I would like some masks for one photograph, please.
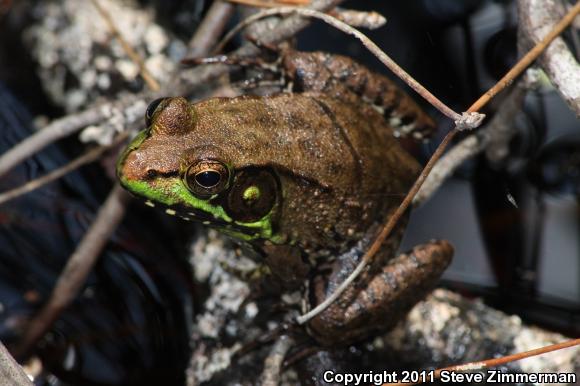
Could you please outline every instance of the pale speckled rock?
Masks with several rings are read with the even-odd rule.
[[[233,259],[233,252],[228,252],[224,255],[223,245],[216,246],[215,243],[223,244],[223,240],[218,238],[215,231],[211,231],[207,238],[198,238],[193,246],[192,263],[198,279],[206,279],[211,287],[211,293],[204,303],[204,312],[199,314],[194,329],[200,336],[208,338],[217,338],[220,333],[225,326],[228,316],[236,314],[243,302],[250,292],[248,284],[224,270],[220,264],[225,259]],[[229,334],[236,333],[229,326]]]
[[[405,358],[410,362],[423,362],[427,366],[441,367],[451,364],[458,364],[527,351],[570,339],[562,335],[524,324],[518,316],[505,314],[489,307],[479,300],[468,300],[455,293],[441,289],[437,289],[423,301],[417,304],[408,315],[393,331],[381,338],[376,338],[368,348],[381,351],[384,347],[390,347],[390,354],[397,358]],[[580,347],[576,347],[508,364],[502,369],[513,373],[532,372],[574,372],[578,374],[580,370]]]
[[[391,369],[409,366],[424,368],[437,367],[511,354],[566,340],[564,336],[525,325],[518,316],[508,315],[487,306],[478,300],[470,300],[447,290],[437,289],[423,301],[417,304],[406,317],[388,334],[377,336],[358,346],[346,347],[333,352],[349,363],[357,363],[364,357],[381,364],[381,369]],[[232,362],[232,355],[245,345],[279,327],[280,316],[268,318],[268,310],[259,298],[243,303],[251,291],[247,284],[224,269],[223,265],[241,267],[248,263],[239,263],[246,260],[236,255],[226,241],[214,231],[209,231],[206,237],[199,237],[192,247],[192,263],[196,269],[197,279],[209,284],[210,293],[198,317],[191,343],[194,350],[187,373],[188,385],[197,385],[203,382],[214,384],[252,384],[247,380],[259,376],[260,367],[255,364],[263,364],[271,347],[271,342],[259,346]],[[580,372],[580,349],[575,348],[523,361],[515,362],[502,367],[502,371],[514,373],[547,371],[558,372]],[[299,384],[302,375],[291,368],[282,373],[282,385]],[[281,295],[281,302],[294,304],[301,298],[298,293]],[[320,374],[323,368],[315,368],[314,374]],[[229,345],[225,348],[222,343],[225,337]],[[330,366],[332,362],[323,362],[322,366]],[[312,357],[311,361],[319,361],[318,357]],[[284,318],[289,321],[290,314]]]
[[[145,84],[139,79],[139,67],[130,60],[104,20],[90,1],[63,0],[36,2],[32,13],[37,21],[25,31],[24,36],[31,53],[39,64],[39,75],[46,91],[56,104],[63,106],[67,112],[72,112],[93,104],[102,96],[112,96],[119,93],[134,92],[143,88]],[[116,26],[128,43],[141,55],[153,77],[161,83],[166,82],[177,63],[185,49],[184,43],[172,37],[155,22],[152,10],[139,6],[135,0],[114,1],[110,0],[99,1],[112,17]]]

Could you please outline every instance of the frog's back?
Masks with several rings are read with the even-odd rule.
[[[230,99],[214,99],[195,105],[198,116],[196,133],[214,132],[210,138],[221,138],[220,149],[230,153],[229,158],[235,161],[235,168],[254,167],[268,167],[277,171],[283,181],[285,202],[282,209],[280,231],[299,232],[289,238],[302,240],[304,249],[314,245],[341,246],[347,241],[359,239],[372,223],[384,221],[386,215],[399,203],[418,173],[419,165],[399,144],[383,117],[372,108],[364,104],[356,105],[323,95],[306,93],[302,94],[282,94],[270,97],[241,97]],[[201,135],[194,142],[203,143],[204,139]]]
[[[300,94],[281,94],[270,97],[245,96],[234,98],[216,98],[196,104],[197,124],[191,135],[197,137],[186,142],[191,143],[215,145],[215,138],[220,138],[222,150],[231,152],[231,158],[239,167],[252,166],[272,166],[292,173],[297,176],[329,188],[353,189],[356,185],[363,189],[384,191],[381,180],[389,180],[395,191],[394,181],[401,182],[404,187],[413,181],[419,165],[399,144],[393,136],[393,132],[381,115],[365,104],[355,106],[336,99],[314,94]]]

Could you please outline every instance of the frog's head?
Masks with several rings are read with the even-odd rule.
[[[180,97],[159,99],[150,104],[146,113],[146,129],[137,135],[121,156],[117,165],[117,173],[121,183],[127,190],[145,199],[148,206],[163,206],[167,214],[179,216],[186,219],[199,221],[247,241],[258,239],[275,240],[273,225],[280,196],[279,181],[275,174],[263,168],[255,167],[250,163],[241,164],[234,159],[237,149],[226,149],[221,139],[228,135],[219,132],[219,125],[211,124],[212,118],[205,120],[205,125],[199,125],[197,109],[185,99]]]

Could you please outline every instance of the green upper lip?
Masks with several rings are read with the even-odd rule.
[[[164,206],[168,214],[174,214],[184,218],[199,221],[219,229],[234,236],[245,240],[266,239],[271,239],[275,236],[272,231],[272,218],[270,213],[257,221],[249,223],[238,222],[231,218],[220,204],[195,197],[182,182],[180,176],[164,177],[157,177],[151,180],[135,177],[127,178],[134,174],[124,171],[131,166],[127,164],[127,159],[133,151],[138,151],[139,147],[147,137],[149,131],[143,130],[133,140],[120,157],[117,164],[117,175],[122,186],[133,194]]]

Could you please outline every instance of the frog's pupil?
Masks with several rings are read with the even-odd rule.
[[[207,170],[196,174],[195,177],[195,181],[201,186],[205,188],[211,188],[217,185],[221,181],[221,176],[219,172],[211,170]]]

